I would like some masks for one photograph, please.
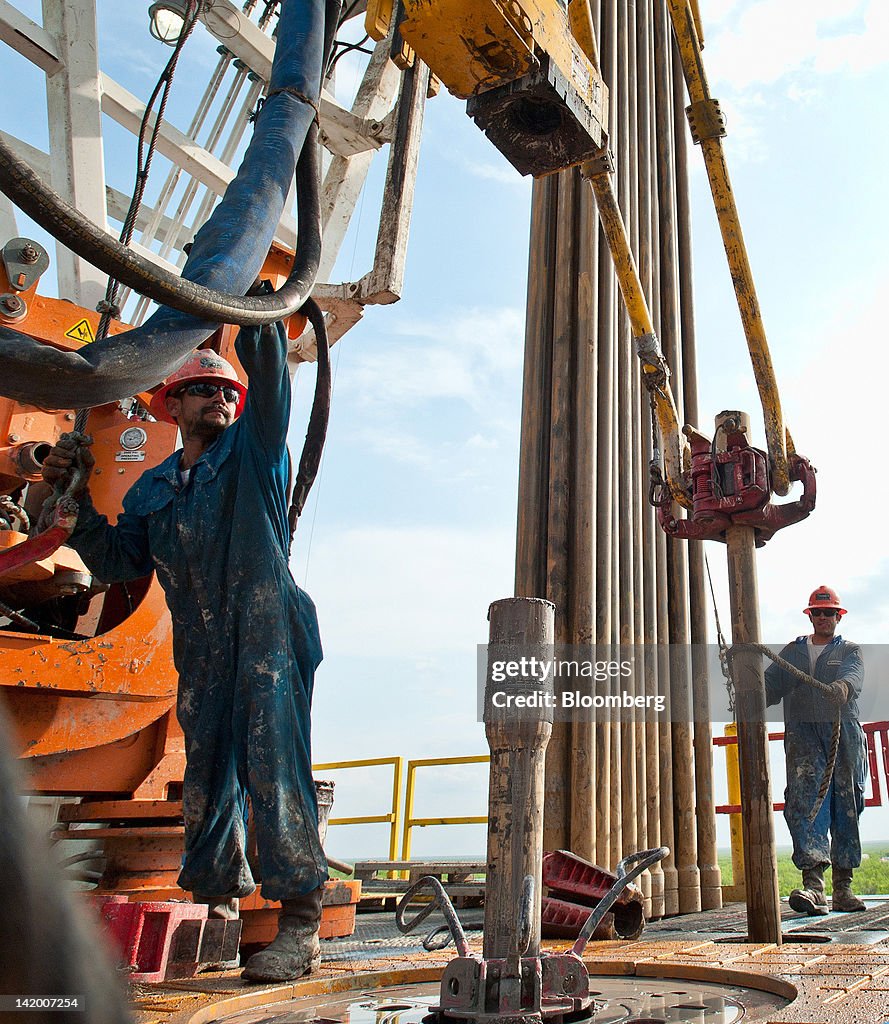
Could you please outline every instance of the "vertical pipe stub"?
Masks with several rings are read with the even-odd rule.
[[[490,751],[488,839],[483,957],[462,954],[448,964],[442,977],[439,1006],[430,1008],[438,1024],[454,1018],[479,1024],[567,1024],[589,1018],[595,1005],[589,991],[589,976],[583,961],[573,953],[544,956],[540,950],[540,915],[542,879],[544,758],[554,719],[554,604],[544,599],[513,598],[494,602],[489,609],[490,625],[483,714]]]
[[[543,798],[545,754],[553,726],[553,674],[545,668],[553,663],[554,607],[550,601],[532,598],[512,598],[494,602],[489,609],[490,626],[484,712],[486,735],[490,749],[487,863],[484,940],[483,954],[486,959],[540,954],[540,897],[543,846]],[[533,892],[527,914],[518,914],[530,923],[527,948],[519,949],[517,911],[529,897],[525,881],[530,876]]]

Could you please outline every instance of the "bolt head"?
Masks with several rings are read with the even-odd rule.
[[[18,313],[23,307],[23,302],[17,295],[7,295],[3,297],[2,302],[3,308],[12,313]]]
[[[35,263],[39,258],[39,253],[36,247],[31,244],[26,244],[21,250],[20,257],[23,262],[31,264]]]

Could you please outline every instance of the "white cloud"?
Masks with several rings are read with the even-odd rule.
[[[490,470],[491,453],[516,442],[524,336],[524,317],[517,309],[493,309],[486,311],[469,310],[445,319],[427,320],[403,319],[388,326],[388,340],[351,349],[337,377],[335,401],[356,408],[350,441],[400,464],[434,470],[439,479],[479,478]],[[430,434],[428,427],[433,408],[449,422],[448,431]]]
[[[512,593],[514,554],[514,526],[509,522],[499,529],[408,527],[352,528],[314,542],[311,558],[311,591],[324,626],[324,645],[339,656],[395,656],[421,660],[455,648],[466,651],[468,637],[482,644],[486,639],[486,615],[489,602]]]
[[[521,175],[504,160],[497,164],[475,161],[464,159],[461,164],[467,172],[476,177],[512,186],[517,186],[523,189],[530,189],[530,179]]]
[[[426,404],[438,398],[460,400],[482,413],[490,409],[491,380],[519,370],[522,364],[524,339],[524,315],[518,309],[494,307],[488,310],[469,310],[446,319],[420,321],[407,319],[387,325],[390,336],[405,339],[382,347],[372,345],[361,351],[351,362],[347,378],[343,378],[341,387],[360,394],[364,403],[408,408]]]
[[[820,95],[820,90],[813,88],[807,88],[795,82],[791,82],[788,86],[786,92],[786,96],[791,102],[803,105],[811,102]]]
[[[354,434],[354,439],[364,444],[373,452],[400,463],[421,467],[429,467],[435,460],[433,449],[416,438],[398,431],[362,426]]]
[[[889,7],[881,0],[867,0],[838,11],[836,4],[825,0],[761,0],[741,7],[735,3],[716,23],[715,30],[707,33],[707,10],[703,10],[707,40],[705,62],[713,84],[743,91],[753,85],[770,85],[792,76],[865,71],[889,61],[885,43],[889,22]]]
[[[740,0],[705,0],[699,5],[703,22],[704,36],[706,42],[708,26],[717,25],[728,18],[739,6]]]

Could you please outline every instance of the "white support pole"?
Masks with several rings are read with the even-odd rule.
[[[18,237],[18,233],[15,208],[10,200],[0,192],[0,248],[12,238]]]
[[[319,273],[319,280],[328,282],[374,156],[373,149],[349,156],[335,155],[326,173],[322,191],[322,221],[324,242]],[[398,89],[401,73],[389,58],[389,42],[385,40],[377,44],[357,93],[351,113],[366,122],[381,122],[392,110]]]
[[[63,70],[64,66],[59,56],[55,42],[47,32],[26,16],[6,0],[0,0],[0,40],[18,52],[44,71],[49,77]]]
[[[95,0],[43,0],[43,28],[55,43],[59,57],[68,72],[47,77],[46,83],[52,183],[57,192],[100,227],[107,230],[104,162],[101,123]],[[104,296],[106,276],[59,244],[56,248],[59,295],[91,309]]]

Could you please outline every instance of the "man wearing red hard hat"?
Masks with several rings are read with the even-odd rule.
[[[235,349],[250,379],[249,392],[227,361],[210,349],[194,351],[155,393],[150,408],[156,418],[178,424],[183,448],[140,477],[126,495],[115,527],[95,511],[87,490],[81,496],[78,524],[69,541],[99,579],[110,583],[157,574],[172,615],[174,659],[179,676],[177,715],[185,736],[186,760],[183,795],[185,853],[178,884],[217,917],[238,917],[238,900],[257,888],[246,855],[246,810],[248,793],[255,825],[264,898],[282,901],[278,935],[269,947],[251,956],[243,974],[248,980],[270,982],[293,980],[308,972],[320,959],[318,936],[326,861],[318,838],[316,794],[311,770],[310,712],[315,671],[322,658],[315,606],[290,575],[287,494],[290,464],[286,446],[291,394],[285,331],[277,326],[241,329]],[[72,450],[62,442],[46,457],[44,475],[51,484],[65,478],[72,468]],[[92,469],[89,450],[80,450],[84,469]]]
[[[780,657],[830,687],[827,693],[801,681],[774,663],[765,672],[766,698],[768,706],[783,701],[785,725],[786,786],[784,815],[793,841],[793,863],[802,872],[803,886],[792,891],[789,901],[792,909],[811,916],[828,914],[823,870],[831,865],[833,891],[831,910],[845,912],[865,910],[865,905],[851,890],[853,871],[862,862],[858,820],[864,807],[864,791],[867,763],[865,738],[859,719],[857,699],[861,692],[864,674],[860,647],[837,634],[838,621],[846,614],[834,589],[823,585],[812,592],[804,612],[812,622],[813,634],[801,636],[782,650]],[[832,766],[831,757],[835,725],[839,718],[839,743]],[[827,774],[830,784],[816,813],[818,798]]]

